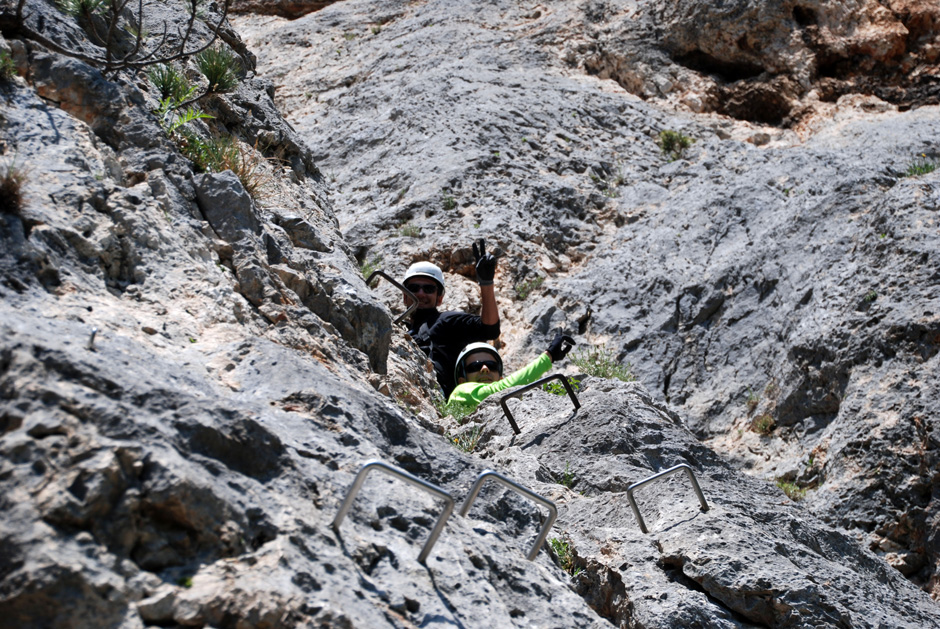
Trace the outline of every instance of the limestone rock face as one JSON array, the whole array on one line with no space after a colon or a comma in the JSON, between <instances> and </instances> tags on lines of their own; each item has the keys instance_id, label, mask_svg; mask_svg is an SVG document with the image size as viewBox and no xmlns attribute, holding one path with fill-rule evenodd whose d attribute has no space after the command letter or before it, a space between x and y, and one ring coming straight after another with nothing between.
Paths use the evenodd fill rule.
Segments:
<instances>
[{"instance_id":1,"label":"limestone rock face","mask_svg":"<svg viewBox=\"0 0 940 629\"><path fill-rule=\"evenodd\" d=\"M532 8L509 1L470 6L440 1L414 5L344 2L295 22L243 20L238 25L278 86L277 99L298 129L305 130L334 186L338 219L359 260L381 258L400 274L413 260L428 258L442 265L453 287L445 307L475 308L469 240L484 236L503 250L497 281L505 351L511 367L520 367L561 327L629 364L647 388L680 412L693 432L752 474L807 490L803 503L823 520L846 529L928 591L937 592L937 437L931 408L937 400L937 187L936 174L907 175L938 159L936 106L902 109L933 100L888 100L898 75L873 69L901 62L886 49L850 82L859 92L817 101L819 59L798 62L809 44L784 35L815 15L833 49L869 50L873 31L918 14L914 49L927 56L933 39L929 5L897 7L893 18L873 4L790 5L747 3L544 3ZM770 101L812 103L813 113L791 128L745 123L711 115L694 115L669 93L709 94L721 72ZM687 136L692 144L676 159L660 149L662 131ZM744 32L765 33L761 52L733 53ZM695 57L695 46L706 47L705 71L677 64L669 55ZM730 70L746 61L754 75L740 77ZM720 100L756 112L754 100Z\"/></svg>"},{"instance_id":2,"label":"limestone rock face","mask_svg":"<svg viewBox=\"0 0 940 629\"><path fill-rule=\"evenodd\" d=\"M341 1L296 20L245 16L221 27L216 43L239 58L239 87L195 102L202 114L177 134L146 67L103 71L99 16L71 17L53 4L28 0L22 9L0 7L0 174L4 203L0 209L0 628L292 627L805 627L940 627L937 589L937 312L938 176L922 167L938 160L936 106L904 110L869 95L845 96L796 131L671 108L590 72L585 43L603 30L635 36L645 77L668 90L670 61L664 33L616 29L630 14L640 26L665 6L602 2ZM508 402L521 430L514 435L495 396L460 423L443 414L428 361L394 321L404 305L389 283L368 287L362 272L376 266L397 277L414 259L434 259L447 273L446 308L478 309L470 242L481 237L501 256L496 279L507 368L523 366L562 327L577 338L579 353L556 367L580 380L579 404L539 389ZM445 501L378 470L367 477L341 524L335 517L364 463L377 460L449 494L455 508L424 565L416 560L445 508ZM532 562L525 559L548 516L548 509L497 483L488 483L465 515L458 513L476 480L489 468L556 504L560 514ZM146 5L148 46L185 28L183 4ZM639 382L620 382L592 375L603 362L630 362ZM222 169L194 150L220 138L238 154ZM193 26L194 41L206 42L222 6L208 5ZM692 15L734 21L717 8L678 4L674 27ZM631 485L678 464L689 467L632 493ZM123 24L114 49L132 53L133 24ZM183 54L177 70L202 86L193 58ZM803 99L800 78L782 73L773 79ZM855 34L863 40L867 5L860 6ZM695 140L664 153L663 138ZM927 10L918 17L922 35L935 26ZM686 469L701 483L704 505L692 490ZM774 96L773 82L753 85Z\"/></svg>"},{"instance_id":3,"label":"limestone rock face","mask_svg":"<svg viewBox=\"0 0 940 629\"><path fill-rule=\"evenodd\" d=\"M274 15L291 19L299 18L309 13L317 11L328 6L337 0L316 1L304 0L293 2L262 0L235 0L232 4L232 12L236 14L245 13L268 15Z\"/></svg>"},{"instance_id":4,"label":"limestone rock face","mask_svg":"<svg viewBox=\"0 0 940 629\"><path fill-rule=\"evenodd\" d=\"M872 94L901 106L936 104L939 95L937 70L940 12L934 3L902 1L884 3L873 1L773 2L744 0L720 3L706 3L691 1L642 3L585 3L590 25L582 43L575 47L570 58L589 70L614 79L630 91L646 99L664 99L695 111L711 111L754 122L793 125L815 114L826 103L850 93Z\"/></svg>"}]
</instances>

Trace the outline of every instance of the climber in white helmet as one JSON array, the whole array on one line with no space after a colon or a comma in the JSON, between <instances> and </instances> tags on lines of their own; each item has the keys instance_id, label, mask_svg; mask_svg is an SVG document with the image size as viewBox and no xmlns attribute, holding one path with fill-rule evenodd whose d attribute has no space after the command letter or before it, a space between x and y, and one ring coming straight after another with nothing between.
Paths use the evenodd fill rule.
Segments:
<instances>
[{"instance_id":1,"label":"climber in white helmet","mask_svg":"<svg viewBox=\"0 0 940 629\"><path fill-rule=\"evenodd\" d=\"M570 336L558 333L548 348L529 364L504 378L502 359L495 348L485 343L473 343L466 346L458 357L454 375L457 385L448 398L448 403L456 403L469 413L487 397L499 391L533 382L549 371L553 365L564 358L575 343Z\"/></svg>"},{"instance_id":2,"label":"climber in white helmet","mask_svg":"<svg viewBox=\"0 0 940 629\"><path fill-rule=\"evenodd\" d=\"M472 245L475 260L476 276L480 289L482 307L480 316L460 311L439 311L445 291L443 271L436 265L429 262L418 262L410 266L401 283L415 295L419 305L412 315L409 327L409 333L433 363L438 381L446 398L454 388L454 368L457 357L466 344L496 339L500 332L500 323L493 282L496 269L496 257L485 252L485 241L481 239ZM405 306L411 306L411 299L405 295Z\"/></svg>"}]
</instances>

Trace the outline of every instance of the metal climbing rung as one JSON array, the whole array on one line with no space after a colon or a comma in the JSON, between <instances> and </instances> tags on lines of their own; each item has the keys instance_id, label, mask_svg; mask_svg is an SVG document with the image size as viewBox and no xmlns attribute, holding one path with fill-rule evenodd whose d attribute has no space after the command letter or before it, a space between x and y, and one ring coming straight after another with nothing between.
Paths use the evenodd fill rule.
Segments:
<instances>
[{"instance_id":1,"label":"metal climbing rung","mask_svg":"<svg viewBox=\"0 0 940 629\"><path fill-rule=\"evenodd\" d=\"M366 281L367 286L371 286L372 280L377 276L383 277L398 288L407 296L411 298L411 304L405 312L397 317L393 322L394 324L398 324L411 314L417 307L418 303L416 296L404 286L383 271L377 270L370 274L370 275Z\"/></svg>"},{"instance_id":2,"label":"metal climbing rung","mask_svg":"<svg viewBox=\"0 0 940 629\"><path fill-rule=\"evenodd\" d=\"M519 434L520 430L513 417L508 407L507 400L513 398L520 398L524 393L545 383L552 380L561 380L576 409L580 408L580 403L567 377L561 374L555 374L543 378L513 391L505 395L500 399L500 403L507 418L515 434Z\"/></svg>"},{"instance_id":3,"label":"metal climbing rung","mask_svg":"<svg viewBox=\"0 0 940 629\"><path fill-rule=\"evenodd\" d=\"M442 531L455 506L455 502L452 496L440 488L414 476L400 469L377 460L371 460L362 465L346 497L332 523L333 530L338 534L340 525L350 508L368 473L373 469L377 469L395 476L444 500L446 504L420 554L417 559L421 563L425 562Z\"/></svg>"},{"instance_id":4,"label":"metal climbing rung","mask_svg":"<svg viewBox=\"0 0 940 629\"><path fill-rule=\"evenodd\" d=\"M627 489L627 496L635 516L640 526L641 530L644 534L649 532L640 513L636 502L633 495L634 491L656 480L677 472L681 470L685 470L697 495L700 502L702 511L707 512L709 508L692 469L690 465L683 463L663 471L631 485Z\"/></svg>"},{"instance_id":5,"label":"metal climbing rung","mask_svg":"<svg viewBox=\"0 0 940 629\"><path fill-rule=\"evenodd\" d=\"M480 492L483 484L487 478L491 478L538 503L544 505L549 511L549 517L543 525L535 542L527 557L530 561L535 559L547 535L557 516L557 509L554 503L496 472L491 470L486 470L480 474L474 484L468 497L461 508L460 515L465 517Z\"/></svg>"}]
</instances>

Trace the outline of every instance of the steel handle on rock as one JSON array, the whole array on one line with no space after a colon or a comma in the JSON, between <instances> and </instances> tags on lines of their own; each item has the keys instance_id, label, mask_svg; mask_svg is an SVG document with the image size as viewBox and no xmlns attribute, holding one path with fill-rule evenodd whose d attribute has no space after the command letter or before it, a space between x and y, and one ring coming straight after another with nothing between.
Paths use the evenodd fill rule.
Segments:
<instances>
[{"instance_id":1,"label":"steel handle on rock","mask_svg":"<svg viewBox=\"0 0 940 629\"><path fill-rule=\"evenodd\" d=\"M374 469L382 471L397 477L446 501L445 507L418 557L418 561L423 564L426 560L442 531L455 506L455 502L452 496L439 487L412 475L405 471L378 460L371 460L362 465L346 497L332 523L332 527L337 534L342 521L350 509L356 496L370 471Z\"/></svg>"},{"instance_id":2,"label":"steel handle on rock","mask_svg":"<svg viewBox=\"0 0 940 629\"><path fill-rule=\"evenodd\" d=\"M540 379L534 382L519 388L503 396L500 401L504 414L507 418L515 434L519 434L520 430L513 417L508 407L507 400L513 398L520 398L524 393L549 381L556 380L561 380L576 410L580 408L580 403L567 377L561 374L554 374Z\"/></svg>"},{"instance_id":3,"label":"steel handle on rock","mask_svg":"<svg viewBox=\"0 0 940 629\"><path fill-rule=\"evenodd\" d=\"M461 516L466 516L470 508L482 489L482 485L487 479L491 478L536 502L546 507L549 511L549 515L542 527L536 540L526 558L530 561L534 560L545 540L550 529L557 517L557 509L554 503L493 470L485 470L477 478L468 497L459 511Z\"/></svg>"},{"instance_id":4,"label":"steel handle on rock","mask_svg":"<svg viewBox=\"0 0 940 629\"><path fill-rule=\"evenodd\" d=\"M374 278L378 276L384 278L395 286L411 299L411 304L403 314L394 319L393 323L398 324L410 315L417 308L418 304L417 297L403 285L381 270L377 270L370 274L366 281L367 286L370 286Z\"/></svg>"},{"instance_id":5,"label":"steel handle on rock","mask_svg":"<svg viewBox=\"0 0 940 629\"><path fill-rule=\"evenodd\" d=\"M627 495L630 505L643 533L649 533L632 492L659 479L675 473L679 471L685 471L698 497L703 513L709 510L706 500L690 465L683 463L655 474L645 479L631 485L627 489Z\"/></svg>"}]
</instances>

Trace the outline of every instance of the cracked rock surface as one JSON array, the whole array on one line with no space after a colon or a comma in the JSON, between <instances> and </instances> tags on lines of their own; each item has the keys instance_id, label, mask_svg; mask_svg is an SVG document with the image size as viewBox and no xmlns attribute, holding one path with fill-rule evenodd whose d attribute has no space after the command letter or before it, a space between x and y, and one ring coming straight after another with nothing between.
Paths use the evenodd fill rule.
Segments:
<instances>
[{"instance_id":1,"label":"cracked rock surface","mask_svg":"<svg viewBox=\"0 0 940 629\"><path fill-rule=\"evenodd\" d=\"M0 627L113 628L474 627L940 627L937 592L937 312L937 174L908 174L908 165L939 160L937 108L854 90L795 124L761 125L630 90L588 65L583 42L630 31L630 41L683 43L682 19L732 19L715 7L675 4L669 33L643 30L665 3L573 2L343 0L292 21L270 16L238 16L217 42L241 59L238 88L200 100L193 133L229 137L260 176L251 187L230 168L210 172L189 160L158 118L159 95L144 71L102 72L81 55L101 53L81 21L44 2L27 1L26 30L9 7L0 9L0 47L14 72L0 80L0 176L23 168L22 200L0 206ZM501 255L496 280L507 368L516 369L542 350L558 327L617 363L630 363L637 383L590 376L573 359L555 367L580 380L579 403L537 389L509 402L521 433L514 434L495 397L460 424L436 408L434 378L422 353L393 322L403 305L388 283L368 287L362 273L371 265L397 277L415 259L433 259L446 270L448 308L478 309L470 241L482 237ZM378 469L369 472L341 524L334 519L364 463L377 459L452 496L454 509L424 564L416 561L449 503ZM488 482L465 516L459 513L474 481L491 469L557 504L558 516L533 562L526 559L550 511L498 483ZM665 49L628 50L649 81L666 89L672 66L652 64ZM843 4L789 7L802 22L825 25ZM889 59L929 59L932 18L923 10L918 47ZM672 157L658 147L662 130L684 134L695 142ZM179 20L184 8L171 2L147 5L154 22ZM630 485L678 465L676 472L630 493ZM72 54L47 51L35 33L72 49ZM744 28L762 16L739 2ZM853 16L864 22L877 7L861 2ZM701 504L686 471L702 486Z\"/></svg>"}]
</instances>

